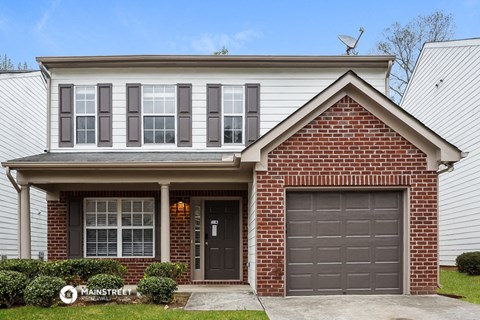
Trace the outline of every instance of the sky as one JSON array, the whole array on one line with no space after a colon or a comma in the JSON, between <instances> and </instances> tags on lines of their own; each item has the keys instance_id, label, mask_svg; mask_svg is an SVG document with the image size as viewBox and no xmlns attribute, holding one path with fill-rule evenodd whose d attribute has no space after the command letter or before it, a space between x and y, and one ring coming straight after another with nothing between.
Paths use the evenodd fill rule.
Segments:
<instances>
[{"instance_id":1,"label":"sky","mask_svg":"<svg viewBox=\"0 0 480 320\"><path fill-rule=\"evenodd\" d=\"M357 37L360 27L364 27L365 31L357 47L358 54L374 54L375 43L382 39L382 30L395 22L406 23L418 15L427 15L437 10L453 15L456 26L455 39L480 37L480 0L424 0L376 1L266 0L225 0L221 1L205 0L148 1L144 0L117 1L111 0L0 0L0 54L6 54L16 63L25 61L30 65L36 66L35 56L144 54L210 54L226 45L231 54L337 55L345 52L345 46L338 40L337 35L345 34Z\"/></svg>"}]
</instances>

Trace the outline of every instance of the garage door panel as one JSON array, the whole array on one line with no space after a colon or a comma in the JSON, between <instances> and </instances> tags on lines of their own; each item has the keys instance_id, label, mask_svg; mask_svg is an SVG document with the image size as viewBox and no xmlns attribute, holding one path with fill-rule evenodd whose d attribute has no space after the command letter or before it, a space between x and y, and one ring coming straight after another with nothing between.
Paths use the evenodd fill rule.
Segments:
<instances>
[{"instance_id":1,"label":"garage door panel","mask_svg":"<svg viewBox=\"0 0 480 320\"><path fill-rule=\"evenodd\" d=\"M347 247L345 251L346 256L345 263L349 264L350 263L370 263L371 261L371 248L369 247Z\"/></svg>"},{"instance_id":2,"label":"garage door panel","mask_svg":"<svg viewBox=\"0 0 480 320\"><path fill-rule=\"evenodd\" d=\"M320 237L341 237L341 234L342 222L338 220L334 221L325 221L321 220L323 221L316 221L316 231L315 236Z\"/></svg>"},{"instance_id":3,"label":"garage door panel","mask_svg":"<svg viewBox=\"0 0 480 320\"><path fill-rule=\"evenodd\" d=\"M387 262L400 263L401 254L399 246L383 246L379 247L375 247L375 261L378 262L385 263Z\"/></svg>"},{"instance_id":4,"label":"garage door panel","mask_svg":"<svg viewBox=\"0 0 480 320\"><path fill-rule=\"evenodd\" d=\"M309 238L313 237L312 223L311 220L309 221L290 221L289 220L287 229L288 231L288 236L295 237L305 237Z\"/></svg>"},{"instance_id":5,"label":"garage door panel","mask_svg":"<svg viewBox=\"0 0 480 320\"><path fill-rule=\"evenodd\" d=\"M310 212L313 208L313 194L311 193L296 193L295 195L291 194L287 194L287 202L286 207L288 211L301 210L305 210L303 211L309 210Z\"/></svg>"},{"instance_id":6,"label":"garage door panel","mask_svg":"<svg viewBox=\"0 0 480 320\"><path fill-rule=\"evenodd\" d=\"M317 250L317 261L315 261L319 264L328 263L335 263L339 265L342 263L342 248L340 247L318 247Z\"/></svg>"},{"instance_id":7,"label":"garage door panel","mask_svg":"<svg viewBox=\"0 0 480 320\"><path fill-rule=\"evenodd\" d=\"M321 194L315 193L311 193L312 195L312 199L314 196L314 204L315 202L314 209L317 211L329 210L333 210L340 211L341 209L341 195L337 193L331 193L327 192Z\"/></svg>"},{"instance_id":8,"label":"garage door panel","mask_svg":"<svg viewBox=\"0 0 480 320\"><path fill-rule=\"evenodd\" d=\"M302 210L287 210L287 268L286 273L287 295L344 294L353 294L402 293L403 233L402 193L386 191L350 192L287 192L287 200L296 199L297 195L304 201L312 201L309 205L295 203L295 207L312 208L309 212ZM301 281L300 285L294 281Z\"/></svg>"},{"instance_id":9,"label":"garage door panel","mask_svg":"<svg viewBox=\"0 0 480 320\"><path fill-rule=\"evenodd\" d=\"M354 210L359 210L363 209L364 210L368 210L370 207L370 194L366 193L350 192L345 192L343 195L343 201L345 208L347 211Z\"/></svg>"},{"instance_id":10,"label":"garage door panel","mask_svg":"<svg viewBox=\"0 0 480 320\"><path fill-rule=\"evenodd\" d=\"M365 236L369 237L371 233L371 231L370 220L347 220L345 223L345 232L346 236Z\"/></svg>"}]
</instances>

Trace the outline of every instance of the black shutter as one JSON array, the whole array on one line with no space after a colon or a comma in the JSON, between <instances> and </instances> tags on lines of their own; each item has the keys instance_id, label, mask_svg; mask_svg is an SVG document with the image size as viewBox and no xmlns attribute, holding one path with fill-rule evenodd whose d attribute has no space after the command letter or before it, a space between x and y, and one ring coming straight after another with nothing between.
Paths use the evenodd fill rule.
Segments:
<instances>
[{"instance_id":1,"label":"black shutter","mask_svg":"<svg viewBox=\"0 0 480 320\"><path fill-rule=\"evenodd\" d=\"M178 130L177 128L178 136L177 145L180 147L192 147L192 84L177 84L177 118Z\"/></svg>"},{"instance_id":2,"label":"black shutter","mask_svg":"<svg viewBox=\"0 0 480 320\"><path fill-rule=\"evenodd\" d=\"M112 84L98 84L98 144L99 147L112 147Z\"/></svg>"},{"instance_id":3,"label":"black shutter","mask_svg":"<svg viewBox=\"0 0 480 320\"><path fill-rule=\"evenodd\" d=\"M141 147L141 84L126 84L127 96L127 147Z\"/></svg>"},{"instance_id":4,"label":"black shutter","mask_svg":"<svg viewBox=\"0 0 480 320\"><path fill-rule=\"evenodd\" d=\"M68 209L67 223L68 227L67 236L67 254L69 258L82 258L83 254L82 253L82 204L83 200L80 198L73 198L69 200Z\"/></svg>"},{"instance_id":5,"label":"black shutter","mask_svg":"<svg viewBox=\"0 0 480 320\"><path fill-rule=\"evenodd\" d=\"M221 84L207 84L207 147L221 147L221 134L222 130L221 125Z\"/></svg>"},{"instance_id":6,"label":"black shutter","mask_svg":"<svg viewBox=\"0 0 480 320\"><path fill-rule=\"evenodd\" d=\"M157 260L161 260L161 205L160 198L156 196L155 201L155 259Z\"/></svg>"},{"instance_id":7,"label":"black shutter","mask_svg":"<svg viewBox=\"0 0 480 320\"><path fill-rule=\"evenodd\" d=\"M246 101L245 110L245 130L246 128L245 137L245 145L248 146L259 138L260 132L260 84L245 84L245 97Z\"/></svg>"},{"instance_id":8,"label":"black shutter","mask_svg":"<svg viewBox=\"0 0 480 320\"><path fill-rule=\"evenodd\" d=\"M59 87L59 130L59 147L74 147L74 134L73 130L74 126L74 109L73 111L74 106L73 102L74 96L74 88L73 84L60 84Z\"/></svg>"}]
</instances>

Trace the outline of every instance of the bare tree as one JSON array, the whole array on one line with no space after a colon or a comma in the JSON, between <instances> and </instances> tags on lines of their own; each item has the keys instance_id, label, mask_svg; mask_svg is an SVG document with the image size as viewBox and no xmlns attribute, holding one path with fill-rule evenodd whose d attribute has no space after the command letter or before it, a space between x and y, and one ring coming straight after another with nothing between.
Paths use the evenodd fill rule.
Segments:
<instances>
[{"instance_id":1,"label":"bare tree","mask_svg":"<svg viewBox=\"0 0 480 320\"><path fill-rule=\"evenodd\" d=\"M391 72L391 84L392 98L395 102L400 100L411 77L420 52L425 42L444 41L452 38L454 34L455 24L452 15L437 11L427 16L420 15L415 18L403 26L398 22L393 23L390 27L384 29L383 36L384 39L376 44L376 52L383 54L396 55L396 60Z\"/></svg>"}]
</instances>

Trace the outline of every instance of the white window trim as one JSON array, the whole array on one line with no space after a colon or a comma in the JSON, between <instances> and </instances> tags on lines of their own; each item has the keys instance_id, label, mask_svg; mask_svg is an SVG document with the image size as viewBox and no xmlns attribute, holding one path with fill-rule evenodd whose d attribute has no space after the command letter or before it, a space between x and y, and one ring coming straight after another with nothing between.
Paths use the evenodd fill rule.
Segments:
<instances>
[{"instance_id":1,"label":"white window trim","mask_svg":"<svg viewBox=\"0 0 480 320\"><path fill-rule=\"evenodd\" d=\"M155 250L156 245L155 226L155 209L155 199L146 197L147 198L129 197L89 197L83 199L83 254L84 258L94 259L101 258L111 259L118 258L133 258L131 259L140 258L154 258L156 253ZM151 228L153 233L152 252L152 256L122 256L122 229L147 229L151 227L140 226L122 226L121 222L122 216L121 200L152 200L153 204L153 219ZM86 200L105 200L117 201L117 226L92 227L92 229L117 229L117 256L87 256L87 241L86 210Z\"/></svg>"},{"instance_id":2,"label":"white window trim","mask_svg":"<svg viewBox=\"0 0 480 320\"><path fill-rule=\"evenodd\" d=\"M221 119L221 136L222 146L244 146L245 144L245 102L245 84L229 84L227 85L222 85L221 88L222 93L221 94L221 112L222 110ZM242 107L242 114L237 113L233 113L225 115L224 108L224 87L238 87L242 88L242 98L243 102ZM238 116L242 117L242 143L224 143L224 122L225 116L231 116L234 117Z\"/></svg>"},{"instance_id":3,"label":"white window trim","mask_svg":"<svg viewBox=\"0 0 480 320\"><path fill-rule=\"evenodd\" d=\"M98 109L97 100L97 85L90 85L75 85L74 88L74 125L74 145L77 147L84 147L88 148L92 146L97 146L98 136L98 116L97 107ZM89 117L93 115L95 119L94 123L95 127L95 141L92 143L77 143L77 117ZM94 114L77 114L77 103L76 96L78 88L84 88L87 87L94 87Z\"/></svg>"},{"instance_id":4,"label":"white window trim","mask_svg":"<svg viewBox=\"0 0 480 320\"><path fill-rule=\"evenodd\" d=\"M178 137L177 126L177 106L178 102L177 91L177 84L142 84L141 87L141 140L141 146L155 146L155 148L170 148L173 146L177 146ZM174 87L174 93L175 101L174 112L173 114L167 113L163 114L151 113L144 113L144 88L149 86L163 86L167 87L169 86ZM175 137L174 136L175 143L144 143L144 116L166 116L164 117L173 116L174 118L174 129Z\"/></svg>"}]
</instances>

